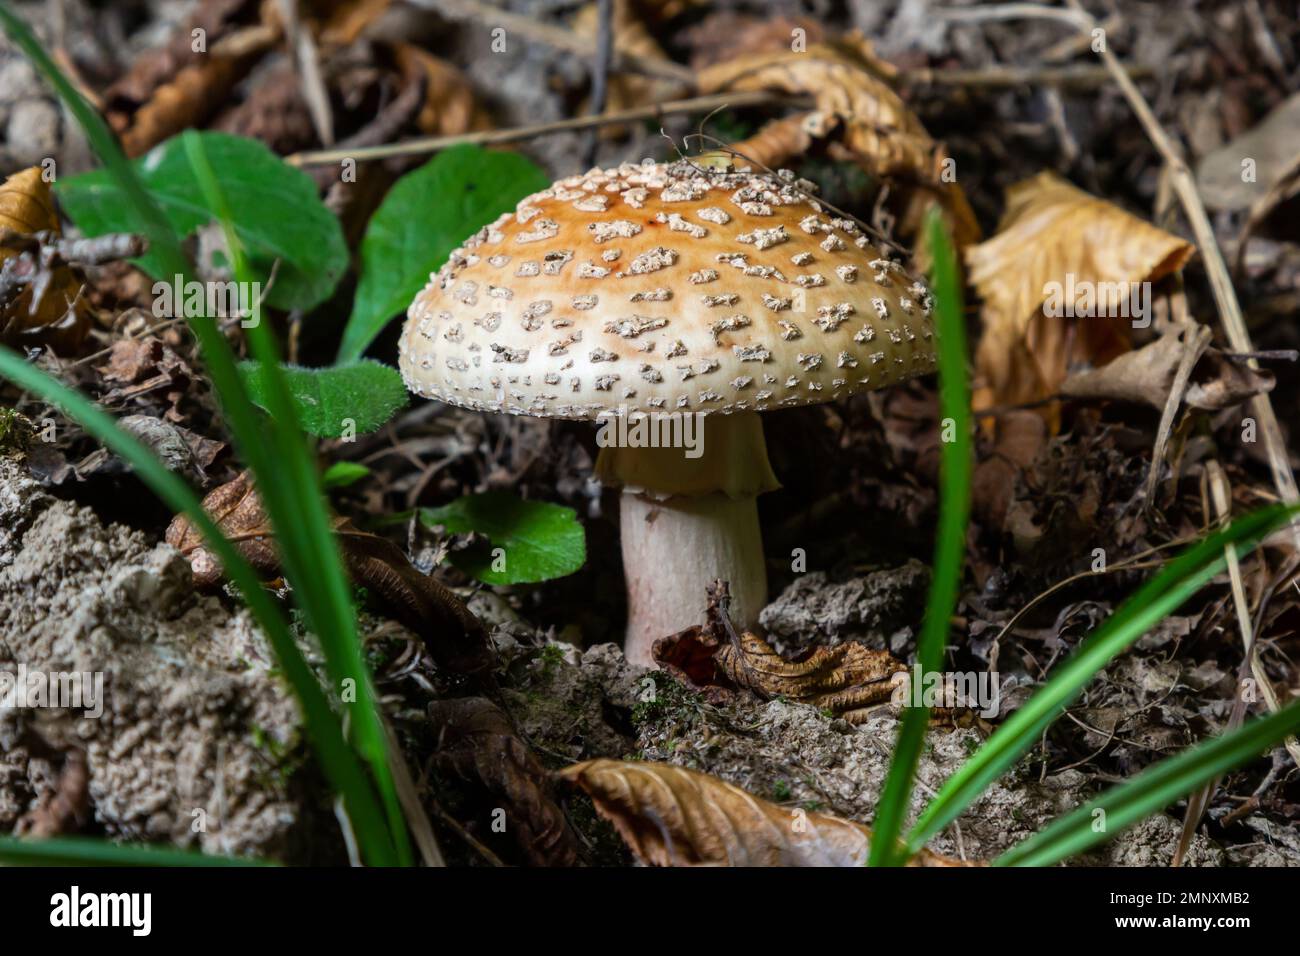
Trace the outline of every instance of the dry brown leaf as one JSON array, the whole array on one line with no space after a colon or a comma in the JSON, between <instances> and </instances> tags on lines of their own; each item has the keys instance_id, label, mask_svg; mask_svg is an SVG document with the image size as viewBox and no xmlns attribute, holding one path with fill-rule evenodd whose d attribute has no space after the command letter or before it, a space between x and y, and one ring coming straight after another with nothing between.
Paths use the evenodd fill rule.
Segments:
<instances>
[{"instance_id":1,"label":"dry brown leaf","mask_svg":"<svg viewBox=\"0 0 1300 956\"><path fill-rule=\"evenodd\" d=\"M941 202L959 248L979 239L979 227L962 191L955 181L944 181L947 155L941 144L936 143L886 79L891 69L874 57L869 44L859 38L855 47L814 44L801 53L789 50L748 55L707 68L700 73L698 83L701 93L765 90L811 96L815 100L816 112L806 120L808 129L835 130L841 143L869 174L894 179L917 190L918 199L924 207L936 198ZM909 214L908 222L920 220Z\"/></svg>"},{"instance_id":2,"label":"dry brown leaf","mask_svg":"<svg viewBox=\"0 0 1300 956\"><path fill-rule=\"evenodd\" d=\"M859 154L870 171L878 175L918 176L923 179L937 181L939 156L938 147L912 112L893 89L860 63L825 45L814 45L801 54L789 50L748 55L709 67L698 75L701 93L767 90L814 96L819 114L838 120L845 130L845 144Z\"/></svg>"},{"instance_id":3,"label":"dry brown leaf","mask_svg":"<svg viewBox=\"0 0 1300 956\"><path fill-rule=\"evenodd\" d=\"M830 648L817 647L808 658L798 662L787 661L757 635L747 632L740 636L740 647L729 645L720 648L717 658L719 670L735 683L772 697L780 695L827 710L854 723L865 719L869 708L889 701L894 690L906 676L906 666L887 652L872 650L857 642L846 642Z\"/></svg>"},{"instance_id":4,"label":"dry brown leaf","mask_svg":"<svg viewBox=\"0 0 1300 956\"><path fill-rule=\"evenodd\" d=\"M454 66L411 44L397 43L393 47L396 62L405 82L412 83L422 79L425 84L424 99L416 123L421 132L430 136L458 135L470 131L488 129L491 124L488 114L478 106L471 84L462 72Z\"/></svg>"},{"instance_id":5,"label":"dry brown leaf","mask_svg":"<svg viewBox=\"0 0 1300 956\"><path fill-rule=\"evenodd\" d=\"M880 706L895 706L896 691L900 700L906 695L908 667L888 652L871 649L857 642L846 642L829 648L818 647L801 660L787 660L759 636L751 632L737 633L728 614L730 599L726 582L717 581L708 586L708 625L692 627L656 641L652 651L655 663L715 703L725 699L733 689L747 689L769 699L779 696L813 706L856 725L863 722ZM968 726L979 723L974 712L964 705L932 708L933 719L942 724ZM955 689L945 683L945 692L956 705Z\"/></svg>"},{"instance_id":6,"label":"dry brown leaf","mask_svg":"<svg viewBox=\"0 0 1300 956\"><path fill-rule=\"evenodd\" d=\"M573 765L559 772L559 777L577 786L590 797L601 816L609 820L640 861L655 866L862 866L867 862L872 832L865 826L835 816L775 805L710 775L669 764L598 759ZM909 864L915 866L956 866L969 865L922 850Z\"/></svg>"},{"instance_id":7,"label":"dry brown leaf","mask_svg":"<svg viewBox=\"0 0 1300 956\"><path fill-rule=\"evenodd\" d=\"M61 352L72 352L82 342L89 329L89 312L80 294L84 282L70 266L60 265L45 269L15 245L0 245L0 275L15 279L13 292L9 298L0 289L0 339L10 345L49 345ZM31 167L13 174L0 185L0 230L7 229L24 236L39 233L61 234L50 186L39 167ZM21 268L29 272L19 281L13 271Z\"/></svg>"},{"instance_id":8,"label":"dry brown leaf","mask_svg":"<svg viewBox=\"0 0 1300 956\"><path fill-rule=\"evenodd\" d=\"M189 22L175 32L165 45L142 54L125 74L104 93L106 117L119 136L127 156L136 157L187 127L199 125L228 101L230 93L271 43L279 38L274 30L261 32L258 43L229 52L232 47L219 48L218 43L259 18L257 0L203 0ZM203 30L205 50L195 51L193 31Z\"/></svg>"},{"instance_id":9,"label":"dry brown leaf","mask_svg":"<svg viewBox=\"0 0 1300 956\"><path fill-rule=\"evenodd\" d=\"M258 573L268 577L279 575L279 559L274 546L270 524L248 472L243 472L235 479L211 491L202 501L203 509ZM190 562L195 585L201 588L211 588L220 582L223 572L217 556L206 547L202 534L184 514L178 514L170 523L165 533L166 542L184 554Z\"/></svg>"},{"instance_id":10,"label":"dry brown leaf","mask_svg":"<svg viewBox=\"0 0 1300 956\"><path fill-rule=\"evenodd\" d=\"M609 74L605 106L606 111L615 111L658 102L671 98L679 88L678 84L637 74L613 71ZM615 52L647 59L668 61L669 57L643 23L630 0L614 0L612 15ZM595 40L598 33L598 5L590 2L578 11L572 22L572 30L577 35ZM617 125L600 128L600 135L609 138L625 135L626 129Z\"/></svg>"},{"instance_id":11,"label":"dry brown leaf","mask_svg":"<svg viewBox=\"0 0 1300 956\"><path fill-rule=\"evenodd\" d=\"M1274 188L1295 160L1297 153L1296 131L1300 126L1300 93L1293 93L1276 106L1259 123L1199 159L1195 172L1198 192L1210 210L1241 210L1256 205ZM1254 176L1244 176L1243 163L1244 158L1251 158Z\"/></svg>"},{"instance_id":12,"label":"dry brown leaf","mask_svg":"<svg viewBox=\"0 0 1300 956\"><path fill-rule=\"evenodd\" d=\"M104 381L115 386L100 398L101 403L111 405L145 396L159 397L167 404L165 417L174 423L185 420L179 405L194 381L193 371L181 356L159 339L152 336L139 338L125 338L114 341L106 364L97 368Z\"/></svg>"},{"instance_id":13,"label":"dry brown leaf","mask_svg":"<svg viewBox=\"0 0 1300 956\"><path fill-rule=\"evenodd\" d=\"M380 601L397 619L421 637L439 665L461 674L489 674L493 661L484 626L452 591L413 567L402 552L387 539L358 530L348 518L335 517L332 524L350 577ZM271 579L282 572L271 526L248 471L212 491L202 500L205 511L258 573ZM166 530L165 541L189 557L196 586L208 588L219 582L223 572L218 558L204 544L202 535L184 514L177 515Z\"/></svg>"},{"instance_id":14,"label":"dry brown leaf","mask_svg":"<svg viewBox=\"0 0 1300 956\"><path fill-rule=\"evenodd\" d=\"M1101 368L1088 370L1069 376L1059 390L1066 397L1084 399L1114 399L1146 404L1160 410L1164 409L1186 346L1186 327L1170 326L1162 336L1142 348L1119 356ZM1233 361L1216 348L1208 347L1197 361L1182 400L1188 407L1214 411L1238 404L1255 395L1270 391L1276 381L1268 371L1252 369L1244 362Z\"/></svg>"},{"instance_id":15,"label":"dry brown leaf","mask_svg":"<svg viewBox=\"0 0 1300 956\"><path fill-rule=\"evenodd\" d=\"M779 52L790 49L795 28L803 30L806 42L818 44L827 42L826 28L817 20L803 16L789 17L782 15L762 17L723 9L711 13L698 23L683 31L676 40L690 48L690 64L693 69L700 70L721 62L749 54Z\"/></svg>"},{"instance_id":16,"label":"dry brown leaf","mask_svg":"<svg viewBox=\"0 0 1300 956\"><path fill-rule=\"evenodd\" d=\"M1084 192L1050 171L1009 187L1006 207L996 235L966 252L970 281L978 290L993 321L1023 329L1047 298L1046 286L1053 281L1064 284L1071 273L1077 283L1085 280L1096 283L1156 281L1182 267L1195 249L1190 243L1150 224L1104 200Z\"/></svg>"},{"instance_id":17,"label":"dry brown leaf","mask_svg":"<svg viewBox=\"0 0 1300 956\"><path fill-rule=\"evenodd\" d=\"M187 128L201 122L225 102L230 91L243 73L237 62L227 57L212 55L180 69L170 82L158 88L147 102L140 105L128 122L118 121L117 125L123 149L130 158L139 157L156 145Z\"/></svg>"},{"instance_id":18,"label":"dry brown leaf","mask_svg":"<svg viewBox=\"0 0 1300 956\"><path fill-rule=\"evenodd\" d=\"M1300 194L1300 153L1296 153L1268 191L1251 205L1245 222L1241 228L1236 243L1235 272L1244 273L1245 256L1251 238L1257 234L1274 238L1293 241L1297 238L1295 200Z\"/></svg>"},{"instance_id":19,"label":"dry brown leaf","mask_svg":"<svg viewBox=\"0 0 1300 956\"><path fill-rule=\"evenodd\" d=\"M1045 172L1008 189L1006 210L996 236L965 251L970 280L983 300L983 334L976 352L976 370L982 384L974 391L974 408L1035 402L1055 393L1074 364L1085 361L1099 366L1129 350L1129 319L1096 318L1081 320L1049 317L1043 313L1050 283L1059 283L1063 289L1088 287L1100 293L1118 283L1154 282L1182 267L1195 249L1191 244L1077 188L1053 173Z\"/></svg>"},{"instance_id":20,"label":"dry brown leaf","mask_svg":"<svg viewBox=\"0 0 1300 956\"><path fill-rule=\"evenodd\" d=\"M810 148L814 135L822 135L817 125L821 118L818 114L800 113L772 121L764 125L758 132L744 140L729 144L730 148L739 154L767 167L776 168L788 162L793 157L802 155Z\"/></svg>"},{"instance_id":21,"label":"dry brown leaf","mask_svg":"<svg viewBox=\"0 0 1300 956\"><path fill-rule=\"evenodd\" d=\"M818 648L802 661L787 661L758 635L748 632L737 635L738 647L728 642L719 643L705 628L694 627L655 642L654 658L661 667L714 701L724 699L729 688L749 689L768 699L779 696L811 705L856 724L865 721L875 708L889 704L896 689L907 679L907 667L887 652L873 650L853 641L830 648Z\"/></svg>"},{"instance_id":22,"label":"dry brown leaf","mask_svg":"<svg viewBox=\"0 0 1300 956\"><path fill-rule=\"evenodd\" d=\"M1017 483L1023 471L1031 465L1047 441L1047 429L1042 417L1028 410L1012 410L999 417L997 440L991 454L977 464L972 475L971 496L972 512L983 525L995 530L1004 529L1008 511L1015 498Z\"/></svg>"},{"instance_id":23,"label":"dry brown leaf","mask_svg":"<svg viewBox=\"0 0 1300 956\"><path fill-rule=\"evenodd\" d=\"M319 36L322 45L336 48L348 46L359 38L385 15L392 6L392 0L349 0L342 3L332 4L320 25Z\"/></svg>"},{"instance_id":24,"label":"dry brown leaf","mask_svg":"<svg viewBox=\"0 0 1300 956\"><path fill-rule=\"evenodd\" d=\"M694 10L709 7L714 0L638 0L637 6L646 17L657 24L666 24Z\"/></svg>"},{"instance_id":25,"label":"dry brown leaf","mask_svg":"<svg viewBox=\"0 0 1300 956\"><path fill-rule=\"evenodd\" d=\"M509 830L532 866L573 866L579 863L578 841L551 792L552 788L547 772L513 728L507 715L495 704L483 697L476 697L432 702L428 710L437 735L436 761L440 769L480 787L509 812Z\"/></svg>"},{"instance_id":26,"label":"dry brown leaf","mask_svg":"<svg viewBox=\"0 0 1300 956\"><path fill-rule=\"evenodd\" d=\"M59 230L59 223L49 185L45 180L39 167L31 167L15 173L7 178L0 186L0 227L5 227L24 234ZM4 249L0 249L0 257L5 255Z\"/></svg>"}]
</instances>

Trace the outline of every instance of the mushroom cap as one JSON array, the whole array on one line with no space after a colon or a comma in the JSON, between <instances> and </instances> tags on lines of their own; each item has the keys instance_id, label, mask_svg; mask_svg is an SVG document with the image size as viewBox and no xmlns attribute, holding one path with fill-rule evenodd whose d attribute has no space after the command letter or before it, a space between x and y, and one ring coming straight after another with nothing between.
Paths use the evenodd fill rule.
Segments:
<instances>
[{"instance_id":1,"label":"mushroom cap","mask_svg":"<svg viewBox=\"0 0 1300 956\"><path fill-rule=\"evenodd\" d=\"M528 198L463 244L413 301L402 333L399 362L407 387L418 394L477 410L587 420L609 413L665 412L727 413L820 403L930 372L935 366L930 294L848 220L830 217L808 194L813 187L786 171L773 175L679 164L629 164L565 179Z\"/></svg>"}]
</instances>

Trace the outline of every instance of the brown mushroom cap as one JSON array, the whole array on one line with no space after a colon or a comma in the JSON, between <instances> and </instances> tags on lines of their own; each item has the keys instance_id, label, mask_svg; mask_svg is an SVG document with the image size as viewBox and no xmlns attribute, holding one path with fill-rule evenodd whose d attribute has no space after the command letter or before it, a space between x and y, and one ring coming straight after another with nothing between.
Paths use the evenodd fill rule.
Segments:
<instances>
[{"instance_id":1,"label":"brown mushroom cap","mask_svg":"<svg viewBox=\"0 0 1300 956\"><path fill-rule=\"evenodd\" d=\"M818 403L885 386L935 369L930 294L847 220L834 218L802 193L812 188L784 171L778 177L726 170L703 170L685 163L629 165L565 179L519 203L518 207L464 243L412 303L402 335L399 364L408 387L419 394L477 410L587 420L612 411L727 413Z\"/></svg>"}]
</instances>

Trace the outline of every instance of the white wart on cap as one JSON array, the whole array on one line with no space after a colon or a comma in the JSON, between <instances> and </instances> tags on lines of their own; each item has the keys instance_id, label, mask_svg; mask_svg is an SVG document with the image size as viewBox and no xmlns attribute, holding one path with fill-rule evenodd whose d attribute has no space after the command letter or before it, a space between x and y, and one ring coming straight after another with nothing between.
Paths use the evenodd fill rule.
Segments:
<instances>
[{"instance_id":1,"label":"white wart on cap","mask_svg":"<svg viewBox=\"0 0 1300 956\"><path fill-rule=\"evenodd\" d=\"M631 164L572 177L528 198L458 248L411 305L400 343L400 366L411 391L476 410L587 420L609 411L729 413L820 403L932 371L935 364L930 293L865 237L853 222L830 215L804 194L813 187L784 172L777 177L679 164Z\"/></svg>"}]
</instances>

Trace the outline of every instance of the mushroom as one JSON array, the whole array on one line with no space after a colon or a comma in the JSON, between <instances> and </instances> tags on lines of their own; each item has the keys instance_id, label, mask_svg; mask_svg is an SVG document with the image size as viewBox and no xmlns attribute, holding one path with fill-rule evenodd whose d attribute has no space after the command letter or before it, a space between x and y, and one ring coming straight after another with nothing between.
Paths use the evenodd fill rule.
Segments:
<instances>
[{"instance_id":1,"label":"mushroom","mask_svg":"<svg viewBox=\"0 0 1300 956\"><path fill-rule=\"evenodd\" d=\"M719 578L730 582L733 614L741 625L753 625L766 600L766 575L755 498L779 486L769 464L758 412L825 402L933 371L935 363L930 294L848 220L831 216L810 196L813 186L784 171L774 176L727 168L703 169L685 161L673 164L629 164L567 178L525 200L459 247L411 305L400 343L400 366L408 388L419 394L480 411L601 421L597 475L605 484L621 487L621 546L628 596L627 657L649 666L654 641L703 619L706 583Z\"/></svg>"}]
</instances>

